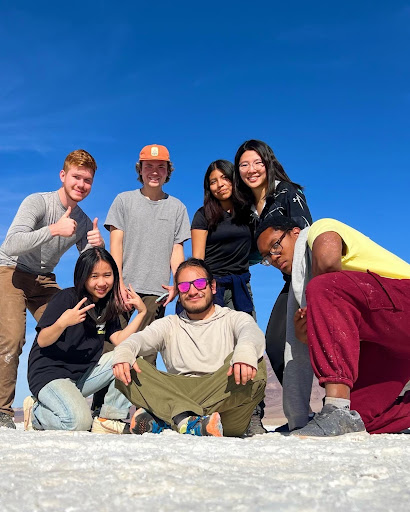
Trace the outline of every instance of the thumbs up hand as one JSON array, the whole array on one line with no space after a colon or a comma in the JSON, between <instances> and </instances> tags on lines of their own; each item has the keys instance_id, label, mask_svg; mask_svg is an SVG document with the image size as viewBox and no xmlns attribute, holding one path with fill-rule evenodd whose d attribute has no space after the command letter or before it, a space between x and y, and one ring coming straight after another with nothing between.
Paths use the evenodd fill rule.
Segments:
<instances>
[{"instance_id":1,"label":"thumbs up hand","mask_svg":"<svg viewBox=\"0 0 410 512\"><path fill-rule=\"evenodd\" d=\"M93 229L87 232L87 239L89 244L94 247L100 246L103 247L104 245L104 241L98 228L98 218L95 218L93 222Z\"/></svg>"},{"instance_id":2,"label":"thumbs up hand","mask_svg":"<svg viewBox=\"0 0 410 512\"><path fill-rule=\"evenodd\" d=\"M70 218L71 211L71 207L69 206L66 211L62 216L56 223L49 226L52 235L54 236L71 237L76 232L77 226L77 222L73 219Z\"/></svg>"}]
</instances>

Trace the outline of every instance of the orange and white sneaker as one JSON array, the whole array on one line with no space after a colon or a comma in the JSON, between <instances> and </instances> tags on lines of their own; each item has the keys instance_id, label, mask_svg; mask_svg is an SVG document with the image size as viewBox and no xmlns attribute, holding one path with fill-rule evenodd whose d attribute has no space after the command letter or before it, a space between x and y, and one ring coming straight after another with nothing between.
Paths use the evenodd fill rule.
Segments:
<instances>
[{"instance_id":1,"label":"orange and white sneaker","mask_svg":"<svg viewBox=\"0 0 410 512\"><path fill-rule=\"evenodd\" d=\"M36 400L30 395L24 399L23 403L24 425L24 430L28 431L33 430L34 430L32 423L32 412L33 406Z\"/></svg>"},{"instance_id":2,"label":"orange and white sneaker","mask_svg":"<svg viewBox=\"0 0 410 512\"><path fill-rule=\"evenodd\" d=\"M130 434L128 423L121 420L108 419L99 417L95 417L92 424L91 432L101 434Z\"/></svg>"},{"instance_id":3,"label":"orange and white sneaker","mask_svg":"<svg viewBox=\"0 0 410 512\"><path fill-rule=\"evenodd\" d=\"M179 429L179 434L188 434L198 436L208 436L223 437L223 428L220 416L218 412L216 412L210 415L200 416L192 416L188 417L186 422L183 423Z\"/></svg>"}]
</instances>

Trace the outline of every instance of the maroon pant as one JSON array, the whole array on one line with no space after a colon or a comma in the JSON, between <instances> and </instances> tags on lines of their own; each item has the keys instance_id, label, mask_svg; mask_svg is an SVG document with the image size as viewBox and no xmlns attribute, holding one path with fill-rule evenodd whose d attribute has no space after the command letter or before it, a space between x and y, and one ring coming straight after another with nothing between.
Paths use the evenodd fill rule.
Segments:
<instances>
[{"instance_id":1,"label":"maroon pant","mask_svg":"<svg viewBox=\"0 0 410 512\"><path fill-rule=\"evenodd\" d=\"M371 433L394 433L410 427L410 392L401 398L397 398L403 387L410 379L410 279L403 280L383 278L373 273L347 271L325 274L314 278L309 284L306 291L307 305L307 325L310 356L314 371L322 386L327 382L347 384L351 389L351 408L359 412L366 426L367 431Z\"/></svg>"}]
</instances>

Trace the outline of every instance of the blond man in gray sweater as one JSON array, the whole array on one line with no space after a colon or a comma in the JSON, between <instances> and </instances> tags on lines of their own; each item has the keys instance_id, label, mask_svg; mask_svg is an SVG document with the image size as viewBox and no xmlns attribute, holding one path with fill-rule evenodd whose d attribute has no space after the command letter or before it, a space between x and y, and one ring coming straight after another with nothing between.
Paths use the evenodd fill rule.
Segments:
<instances>
[{"instance_id":1,"label":"blond man in gray sweater","mask_svg":"<svg viewBox=\"0 0 410 512\"><path fill-rule=\"evenodd\" d=\"M216 283L209 268L202 260L190 258L179 266L175 276L175 283L184 311L179 315L171 315L156 321L142 331L131 336L115 349L113 367L117 382L117 386L138 409L131 420L131 432L135 434L156 433L171 428L182 434L221 436L240 436L244 434L249 424L254 407L263 399L266 382L266 367L263 358L266 338L253 319L251 315L214 305L213 296L216 292ZM159 371L142 358L161 352L167 372Z\"/></svg>"}]
</instances>

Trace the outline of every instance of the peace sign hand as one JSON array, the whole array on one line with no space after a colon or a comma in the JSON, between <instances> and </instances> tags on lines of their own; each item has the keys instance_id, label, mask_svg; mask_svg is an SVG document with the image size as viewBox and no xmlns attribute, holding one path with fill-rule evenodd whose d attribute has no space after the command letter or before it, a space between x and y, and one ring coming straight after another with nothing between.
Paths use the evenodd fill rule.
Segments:
<instances>
[{"instance_id":1,"label":"peace sign hand","mask_svg":"<svg viewBox=\"0 0 410 512\"><path fill-rule=\"evenodd\" d=\"M71 309L67 309L60 317L60 321L64 329L70 326L76 325L85 321L87 311L95 307L95 304L90 304L82 308L80 307L87 301L86 297L79 301L75 307Z\"/></svg>"},{"instance_id":2,"label":"peace sign hand","mask_svg":"<svg viewBox=\"0 0 410 512\"><path fill-rule=\"evenodd\" d=\"M130 286L126 289L128 297L126 301L127 306L128 305L132 305L138 312L139 313L145 312L147 309L145 305L140 296L136 293L131 284L128 285Z\"/></svg>"}]
</instances>

